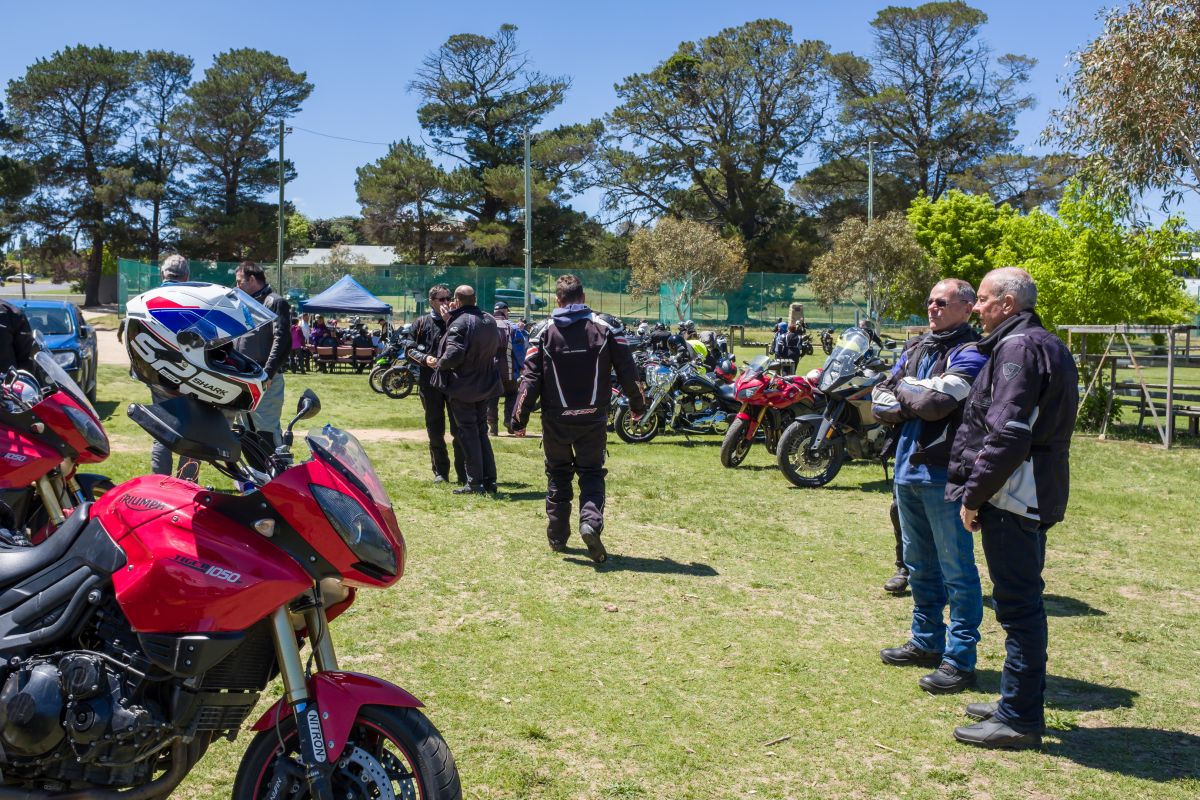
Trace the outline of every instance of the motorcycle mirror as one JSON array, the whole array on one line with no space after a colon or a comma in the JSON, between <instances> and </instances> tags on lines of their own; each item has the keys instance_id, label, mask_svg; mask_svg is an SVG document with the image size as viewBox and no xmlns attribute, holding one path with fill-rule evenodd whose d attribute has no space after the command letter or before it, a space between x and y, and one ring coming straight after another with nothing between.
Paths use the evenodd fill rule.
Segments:
<instances>
[{"instance_id":1,"label":"motorcycle mirror","mask_svg":"<svg viewBox=\"0 0 1200 800\"><path fill-rule=\"evenodd\" d=\"M304 390L297 404L297 414L290 422L283 434L283 443L286 447L290 447L294 440L293 428L300 420L311 418L320 412L321 406L319 398L312 389L308 388Z\"/></svg>"}]
</instances>

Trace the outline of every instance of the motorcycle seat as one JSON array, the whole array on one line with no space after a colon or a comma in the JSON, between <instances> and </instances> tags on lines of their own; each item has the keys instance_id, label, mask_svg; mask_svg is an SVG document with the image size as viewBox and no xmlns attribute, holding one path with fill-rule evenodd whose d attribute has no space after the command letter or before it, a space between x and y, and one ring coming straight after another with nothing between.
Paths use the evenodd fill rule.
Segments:
<instances>
[{"instance_id":1,"label":"motorcycle seat","mask_svg":"<svg viewBox=\"0 0 1200 800\"><path fill-rule=\"evenodd\" d=\"M29 576L37 573L61 559L74 543L90 520L91 504L84 504L77 508L46 540L32 547L8 546L0 545L0 589L5 589Z\"/></svg>"}]
</instances>

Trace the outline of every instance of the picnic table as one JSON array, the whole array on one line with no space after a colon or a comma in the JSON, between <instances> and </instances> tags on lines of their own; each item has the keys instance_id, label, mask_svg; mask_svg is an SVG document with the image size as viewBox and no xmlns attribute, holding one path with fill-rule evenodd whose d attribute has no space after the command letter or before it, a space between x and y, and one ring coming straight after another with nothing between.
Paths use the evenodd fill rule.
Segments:
<instances>
[{"instance_id":1,"label":"picnic table","mask_svg":"<svg viewBox=\"0 0 1200 800\"><path fill-rule=\"evenodd\" d=\"M1139 414L1138 428L1140 432L1148 412L1148 404L1153 400L1165 405L1167 398L1168 384L1152 383L1139 384L1135 381L1121 381L1113 385L1114 396L1123 403L1137 406ZM1200 386L1175 384L1172 388L1171 401L1174 418L1184 417L1188 419L1189 435L1200 436Z\"/></svg>"}]
</instances>

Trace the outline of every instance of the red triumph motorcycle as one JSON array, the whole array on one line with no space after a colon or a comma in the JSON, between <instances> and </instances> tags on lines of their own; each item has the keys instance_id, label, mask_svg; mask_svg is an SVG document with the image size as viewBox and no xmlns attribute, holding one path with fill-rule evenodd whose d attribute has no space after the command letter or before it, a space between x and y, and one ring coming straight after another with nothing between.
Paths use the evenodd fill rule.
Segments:
<instances>
[{"instance_id":1,"label":"red triumph motorcycle","mask_svg":"<svg viewBox=\"0 0 1200 800\"><path fill-rule=\"evenodd\" d=\"M799 413L812 413L819 403L815 383L803 376L782 376L775 373L781 363L767 355L761 355L754 358L737 378L734 387L735 398L741 402L741 408L725 435L720 452L721 464L726 467L736 467L744 461L757 435L761 430L768 451L774 455L781 434Z\"/></svg>"},{"instance_id":2,"label":"red triumph motorcycle","mask_svg":"<svg viewBox=\"0 0 1200 800\"><path fill-rule=\"evenodd\" d=\"M106 476L79 472L80 465L102 462L109 456L110 446L99 417L83 391L46 351L35 353L34 360L43 377L41 381L26 372L10 370L0 385L0 508L6 505L12 511L12 519L0 520L0 528L9 529L15 543L38 541L63 522L73 509L99 496L113 486Z\"/></svg>"},{"instance_id":3,"label":"red triumph motorcycle","mask_svg":"<svg viewBox=\"0 0 1200 800\"><path fill-rule=\"evenodd\" d=\"M356 438L328 425L305 436L311 459L294 464L290 451L295 424L319 412L319 400L309 389L264 471L244 464L237 436L222 413L187 396L129 410L132 419L177 454L209 463L236 482L240 492L221 492L170 476L142 476L126 482L91 504L81 504L45 542L33 547L0 547L0 743L1 797L88 800L156 800L166 798L218 737L234 738L273 676L281 676L284 696L259 719L233 785L233 798L356 798L460 799L461 791L452 755L414 696L380 679L339 669L329 623L353 603L357 589L389 587L403 574L406 549L387 494Z\"/></svg>"}]
</instances>

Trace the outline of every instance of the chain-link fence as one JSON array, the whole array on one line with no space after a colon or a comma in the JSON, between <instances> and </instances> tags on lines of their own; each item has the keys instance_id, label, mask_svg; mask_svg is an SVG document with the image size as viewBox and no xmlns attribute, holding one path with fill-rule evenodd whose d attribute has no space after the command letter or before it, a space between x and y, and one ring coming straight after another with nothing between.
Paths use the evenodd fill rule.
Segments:
<instances>
[{"instance_id":1,"label":"chain-link fence","mask_svg":"<svg viewBox=\"0 0 1200 800\"><path fill-rule=\"evenodd\" d=\"M851 302L824 309L814 300L806 275L749 272L736 292L707 294L678 306L679 287L663 284L657 294L634 296L628 290L630 271L618 269L607 270L558 268L536 268L532 274L533 318L545 316L554 305L554 284L557 277L570 271L582 280L590 307L630 320L677 322L683 317L714 326L742 323L748 327L764 327L788 316L791 303L803 303L804 317L810 325L844 325L853 323L862 307ZM317 295L346 273L381 300L392 305L394 316L408 321L425 312L428 287L437 284L474 286L481 307L489 310L498 299L509 303L513 316L524 315L524 270L520 267L438 266L434 265L344 266L285 266L282 291L294 301ZM120 302L122 314L128 298L160 284L156 265L124 259L120 261ZM236 263L191 261L191 279L233 286ZM274 266L265 266L270 283L278 284Z\"/></svg>"}]
</instances>

